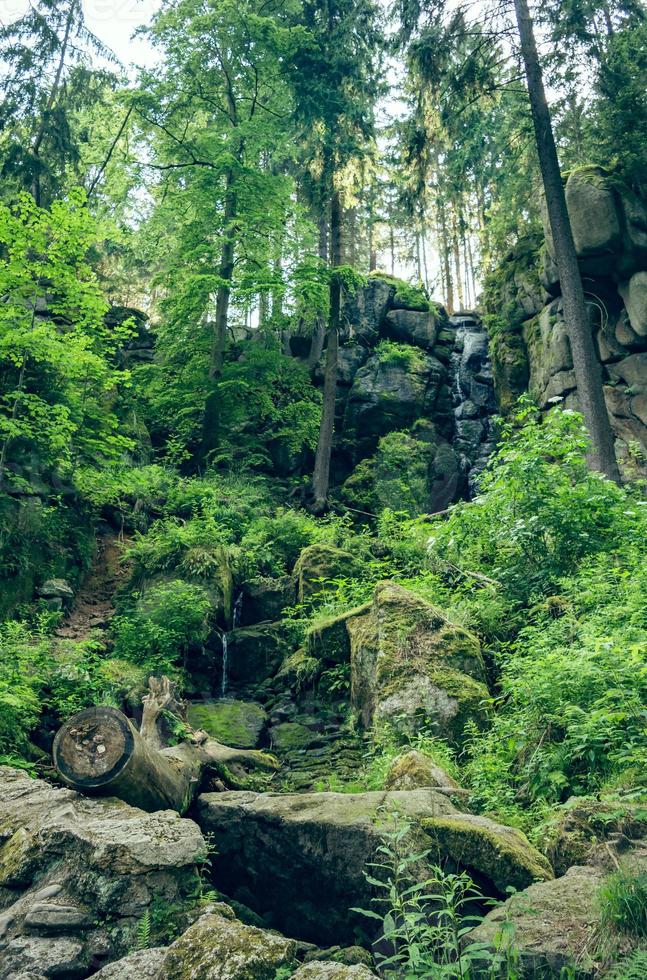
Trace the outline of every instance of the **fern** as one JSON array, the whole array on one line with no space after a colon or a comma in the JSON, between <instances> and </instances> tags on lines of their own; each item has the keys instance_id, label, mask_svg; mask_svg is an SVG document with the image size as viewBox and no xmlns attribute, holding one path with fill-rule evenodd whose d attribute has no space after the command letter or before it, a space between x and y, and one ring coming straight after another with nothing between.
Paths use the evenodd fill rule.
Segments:
<instances>
[{"instance_id":1,"label":"fern","mask_svg":"<svg viewBox=\"0 0 647 980\"><path fill-rule=\"evenodd\" d=\"M607 976L607 980L643 980L647 975L647 949L641 949L635 951L630 955L617 964Z\"/></svg>"},{"instance_id":2,"label":"fern","mask_svg":"<svg viewBox=\"0 0 647 980\"><path fill-rule=\"evenodd\" d=\"M148 949L150 945L151 933L151 914L150 909L147 909L138 921L135 936L135 950L141 950Z\"/></svg>"}]
</instances>

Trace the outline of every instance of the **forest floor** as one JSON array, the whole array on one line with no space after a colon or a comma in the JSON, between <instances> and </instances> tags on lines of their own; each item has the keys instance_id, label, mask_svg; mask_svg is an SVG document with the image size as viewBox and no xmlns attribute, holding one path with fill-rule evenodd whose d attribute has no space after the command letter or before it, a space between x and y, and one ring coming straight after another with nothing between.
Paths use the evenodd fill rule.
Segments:
<instances>
[{"instance_id":1,"label":"forest floor","mask_svg":"<svg viewBox=\"0 0 647 980\"><path fill-rule=\"evenodd\" d=\"M57 637L79 641L85 639L92 631L106 627L115 613L114 596L120 587L128 578L129 572L123 561L123 538L113 532L108 532L98 536L97 547L91 569L77 595L70 611L56 631Z\"/></svg>"}]
</instances>

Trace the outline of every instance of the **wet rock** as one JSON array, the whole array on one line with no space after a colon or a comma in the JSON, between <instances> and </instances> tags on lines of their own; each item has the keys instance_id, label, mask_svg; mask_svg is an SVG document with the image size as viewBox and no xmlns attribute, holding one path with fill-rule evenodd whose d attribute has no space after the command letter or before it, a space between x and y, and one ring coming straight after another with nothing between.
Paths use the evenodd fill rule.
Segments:
<instances>
[{"instance_id":1,"label":"wet rock","mask_svg":"<svg viewBox=\"0 0 647 980\"><path fill-rule=\"evenodd\" d=\"M256 748L268 719L266 711L259 703L234 700L222 700L219 701L195 703L188 706L187 719L193 728L203 730L218 741L239 748Z\"/></svg>"},{"instance_id":2,"label":"wet rock","mask_svg":"<svg viewBox=\"0 0 647 980\"><path fill-rule=\"evenodd\" d=\"M296 942L279 935L247 925L221 914L209 913L202 916L178 939L170 946L159 974L165 980L274 980L280 967L296 967Z\"/></svg>"},{"instance_id":3,"label":"wet rock","mask_svg":"<svg viewBox=\"0 0 647 980\"><path fill-rule=\"evenodd\" d=\"M250 580L244 583L242 590L243 595L240 625L245 626L255 625L261 622L275 622L280 619L282 613L286 606L294 604L295 598L295 588L293 579L289 576L283 576L277 579L267 578L261 578Z\"/></svg>"}]
</instances>

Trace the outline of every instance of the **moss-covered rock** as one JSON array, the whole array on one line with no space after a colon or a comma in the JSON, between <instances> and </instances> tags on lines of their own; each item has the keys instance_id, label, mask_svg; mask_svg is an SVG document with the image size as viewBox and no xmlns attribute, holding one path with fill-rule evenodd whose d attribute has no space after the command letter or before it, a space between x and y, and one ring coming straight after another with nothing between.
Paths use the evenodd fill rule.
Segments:
<instances>
[{"instance_id":1,"label":"moss-covered rock","mask_svg":"<svg viewBox=\"0 0 647 980\"><path fill-rule=\"evenodd\" d=\"M520 890L535 881L550 880L554 875L546 858L533 847L521 831L497 823L483 816L463 813L423 820L421 825L431 839L433 849L437 852L439 860L448 857L460 867L467 867L488 879L501 894L509 885Z\"/></svg>"},{"instance_id":2,"label":"moss-covered rock","mask_svg":"<svg viewBox=\"0 0 647 980\"><path fill-rule=\"evenodd\" d=\"M548 856L558 875L564 874L571 866L587 863L591 858L596 847L619 834L629 840L639 840L647 838L647 806L643 804L615 801L604 802L593 798L579 798L573 797L566 802L551 818L544 828L542 848Z\"/></svg>"},{"instance_id":3,"label":"moss-covered rock","mask_svg":"<svg viewBox=\"0 0 647 980\"><path fill-rule=\"evenodd\" d=\"M262 732L267 722L267 714L262 706L254 702L246 702L238 700L194 703L189 706L187 717L191 726L205 731L215 739L227 745L242 748L253 748L257 746Z\"/></svg>"},{"instance_id":4,"label":"moss-covered rock","mask_svg":"<svg viewBox=\"0 0 647 980\"><path fill-rule=\"evenodd\" d=\"M219 913L209 913L200 917L169 949L160 972L165 980L274 980L280 968L296 966L296 943L274 933L249 926Z\"/></svg>"},{"instance_id":5,"label":"moss-covered rock","mask_svg":"<svg viewBox=\"0 0 647 980\"><path fill-rule=\"evenodd\" d=\"M279 752L288 752L305 748L312 742L315 737L314 733L310 729L303 725L295 722L285 722L273 727L270 732L270 737L273 749Z\"/></svg>"},{"instance_id":6,"label":"moss-covered rock","mask_svg":"<svg viewBox=\"0 0 647 980\"><path fill-rule=\"evenodd\" d=\"M397 730L411 733L422 727L430 727L440 736L459 742L467 720L482 724L486 721L488 692L484 684L485 672L478 641L475 636L448 619L442 611L408 590L392 582L385 582L376 587L370 610L346 621L351 640L351 702L365 728L375 723L387 723Z\"/></svg>"},{"instance_id":7,"label":"moss-covered rock","mask_svg":"<svg viewBox=\"0 0 647 980\"><path fill-rule=\"evenodd\" d=\"M277 677L298 691L315 681L323 669L322 662L315 657L309 655L304 648L300 648L285 658L278 673Z\"/></svg>"},{"instance_id":8,"label":"moss-covered rock","mask_svg":"<svg viewBox=\"0 0 647 980\"><path fill-rule=\"evenodd\" d=\"M348 623L369 610L371 604L366 604L338 615L325 618L316 622L306 633L305 647L308 655L325 664L332 665L350 661L350 638L348 630Z\"/></svg>"},{"instance_id":9,"label":"moss-covered rock","mask_svg":"<svg viewBox=\"0 0 647 980\"><path fill-rule=\"evenodd\" d=\"M441 787L461 790L458 782L444 769L440 766L427 754L419 750L413 749L397 757L393 762L387 774L385 782L385 790L408 790L425 787Z\"/></svg>"},{"instance_id":10,"label":"moss-covered rock","mask_svg":"<svg viewBox=\"0 0 647 980\"><path fill-rule=\"evenodd\" d=\"M245 582L242 588L241 626L249 626L268 621L275 622L280 618L285 607L294 603L295 597L295 587L293 579L289 576L283 576L279 578L258 578Z\"/></svg>"},{"instance_id":11,"label":"moss-covered rock","mask_svg":"<svg viewBox=\"0 0 647 980\"><path fill-rule=\"evenodd\" d=\"M327 582L338 577L350 577L357 569L355 556L347 552L326 543L316 543L303 549L294 568L297 590L297 595L299 602L303 602L324 589Z\"/></svg>"},{"instance_id":12,"label":"moss-covered rock","mask_svg":"<svg viewBox=\"0 0 647 980\"><path fill-rule=\"evenodd\" d=\"M494 387L499 407L504 414L510 411L521 394L527 390L529 378L529 367L527 350L521 333L502 331L493 338L490 344L490 351L492 363Z\"/></svg>"},{"instance_id":13,"label":"moss-covered rock","mask_svg":"<svg viewBox=\"0 0 647 980\"><path fill-rule=\"evenodd\" d=\"M303 964L293 975L293 980L369 980L373 980L377 975L365 965L361 964L349 965L327 961L316 960Z\"/></svg>"}]
</instances>

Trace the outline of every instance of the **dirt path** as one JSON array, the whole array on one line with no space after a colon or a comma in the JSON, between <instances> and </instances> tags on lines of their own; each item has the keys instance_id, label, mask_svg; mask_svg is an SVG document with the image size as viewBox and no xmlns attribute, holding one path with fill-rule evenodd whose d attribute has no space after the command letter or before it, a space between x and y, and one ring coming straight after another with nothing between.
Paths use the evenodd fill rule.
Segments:
<instances>
[{"instance_id":1,"label":"dirt path","mask_svg":"<svg viewBox=\"0 0 647 980\"><path fill-rule=\"evenodd\" d=\"M56 635L64 639L80 640L86 637L91 631L106 627L115 612L113 601L114 594L128 574L128 569L122 564L123 542L116 534L110 533L98 537L96 554L90 571L76 597L71 611L56 631Z\"/></svg>"}]
</instances>

